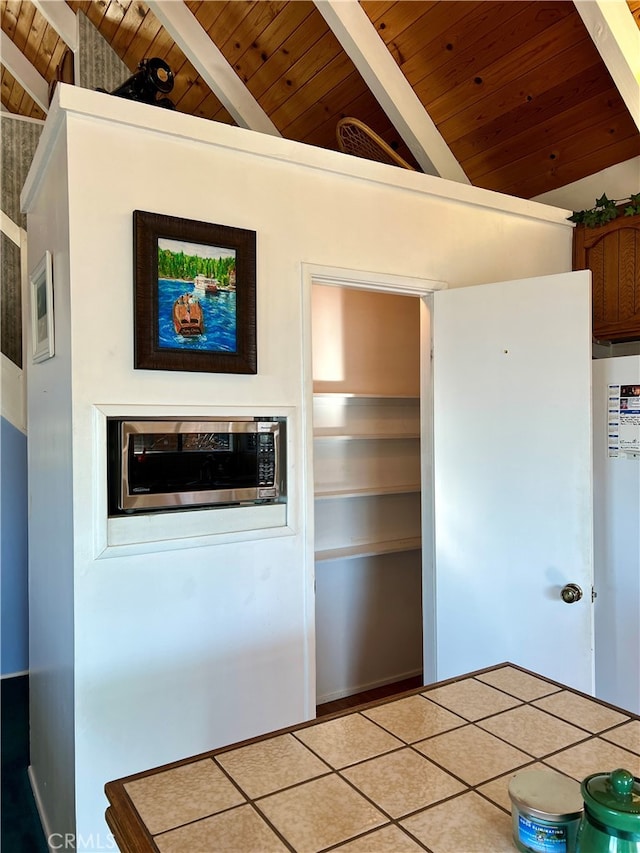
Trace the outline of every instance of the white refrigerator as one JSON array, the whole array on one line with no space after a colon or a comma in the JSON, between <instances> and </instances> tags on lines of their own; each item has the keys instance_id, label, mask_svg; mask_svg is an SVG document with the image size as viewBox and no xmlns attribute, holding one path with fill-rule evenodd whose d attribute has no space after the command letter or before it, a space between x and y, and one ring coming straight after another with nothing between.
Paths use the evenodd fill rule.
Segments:
<instances>
[{"instance_id":1,"label":"white refrigerator","mask_svg":"<svg viewBox=\"0 0 640 853\"><path fill-rule=\"evenodd\" d=\"M640 714L640 355L596 359L593 363L594 526L595 564L595 643L596 693L599 698L636 713Z\"/></svg>"}]
</instances>

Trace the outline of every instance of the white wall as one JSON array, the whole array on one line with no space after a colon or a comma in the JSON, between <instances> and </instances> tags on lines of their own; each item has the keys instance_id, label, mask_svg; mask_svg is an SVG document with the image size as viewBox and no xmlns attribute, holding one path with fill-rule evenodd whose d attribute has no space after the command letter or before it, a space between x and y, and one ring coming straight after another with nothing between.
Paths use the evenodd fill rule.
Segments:
<instances>
[{"instance_id":1,"label":"white wall","mask_svg":"<svg viewBox=\"0 0 640 853\"><path fill-rule=\"evenodd\" d=\"M303 340L302 262L447 281L453 286L570 270L571 232L561 211L421 175L66 86L59 86L24 194L34 259L47 247L54 253L56 284L56 358L32 370L40 377L29 390L30 438L44 443L31 462L33 502L31 541L44 543L33 552L33 638L39 649L40 683L75 679L75 790L78 833L105 833L103 785L107 780L298 721L314 714L312 542L305 514L311 505L311 461L305 453L303 360L310 359L309 341ZM155 551L136 545L101 552L104 529L104 459L102 406L123 411L177 407L182 411L279 409L289 413L289 528L228 540L207 534L205 513L201 538L179 541L179 516L168 517L165 549ZM248 376L133 370L132 211L136 209L252 229L257 232L258 375ZM40 751L53 740L38 691L32 720L36 774L52 762ZM68 797L67 773L41 796L51 823L58 818L58 800ZM65 248L66 224L60 222L65 168L69 174L69 256ZM52 563L65 575L53 584L48 574ZM64 674L59 669L56 649L65 647ZM51 652L42 647L59 632Z\"/></svg>"},{"instance_id":2,"label":"white wall","mask_svg":"<svg viewBox=\"0 0 640 853\"><path fill-rule=\"evenodd\" d=\"M46 832L73 832L75 813L73 786L62 782L73 778L75 745L74 728L74 552L72 496L72 440L71 311L69 288L69 224L67 190L66 131L61 127L39 190L38 205L29 211L28 271L32 272L47 248L53 256L55 323L55 357L36 365L27 357L28 425L29 550L30 677L31 775L34 792L42 810ZM30 327L27 323L26 352L32 352Z\"/></svg>"}]
</instances>

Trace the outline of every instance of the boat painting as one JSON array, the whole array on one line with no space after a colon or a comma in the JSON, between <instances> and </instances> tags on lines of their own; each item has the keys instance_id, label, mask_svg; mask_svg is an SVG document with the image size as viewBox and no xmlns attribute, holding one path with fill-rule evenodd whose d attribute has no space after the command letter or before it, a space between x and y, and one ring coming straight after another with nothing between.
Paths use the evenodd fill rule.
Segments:
<instances>
[{"instance_id":1,"label":"boat painting","mask_svg":"<svg viewBox=\"0 0 640 853\"><path fill-rule=\"evenodd\" d=\"M204 327L202 309L198 300L194 298L191 293L185 293L178 298L174 303L173 310L173 318L174 328L177 334L187 337L204 334Z\"/></svg>"},{"instance_id":2,"label":"boat painting","mask_svg":"<svg viewBox=\"0 0 640 853\"><path fill-rule=\"evenodd\" d=\"M236 249L158 237L158 347L165 349L233 353L237 352L237 322L235 284Z\"/></svg>"}]
</instances>

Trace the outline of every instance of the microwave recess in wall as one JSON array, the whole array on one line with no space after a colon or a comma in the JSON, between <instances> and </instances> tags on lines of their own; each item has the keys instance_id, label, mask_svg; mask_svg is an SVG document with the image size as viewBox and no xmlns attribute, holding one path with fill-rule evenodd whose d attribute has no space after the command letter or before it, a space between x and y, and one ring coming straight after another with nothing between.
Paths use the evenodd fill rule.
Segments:
<instances>
[{"instance_id":1,"label":"microwave recess in wall","mask_svg":"<svg viewBox=\"0 0 640 853\"><path fill-rule=\"evenodd\" d=\"M285 458L286 418L256 417L251 418L163 419L145 419L107 418L108 490L109 516L116 516L134 513L166 512L227 506L248 506L286 502L286 463Z\"/></svg>"}]
</instances>

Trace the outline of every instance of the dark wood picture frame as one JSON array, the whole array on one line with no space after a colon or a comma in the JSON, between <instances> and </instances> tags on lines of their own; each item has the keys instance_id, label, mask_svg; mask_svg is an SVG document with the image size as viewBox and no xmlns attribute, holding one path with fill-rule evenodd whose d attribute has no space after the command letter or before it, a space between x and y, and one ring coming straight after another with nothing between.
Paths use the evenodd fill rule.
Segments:
<instances>
[{"instance_id":1,"label":"dark wood picture frame","mask_svg":"<svg viewBox=\"0 0 640 853\"><path fill-rule=\"evenodd\" d=\"M256 326L256 231L135 210L133 215L134 237L134 368L139 369L255 374L257 369ZM178 249L182 243L193 244L193 257L215 256L218 250L236 261L224 285L214 278L198 275L192 280L175 280L159 278L159 262L160 240ZM215 334L207 342L205 312L214 312L217 298L227 298L234 312L235 326L235 344L218 347ZM193 313L203 321L201 332L178 327L180 322L187 324L185 312L193 326ZM179 288L181 293L174 299L161 290L161 284L173 284L173 296ZM175 335L163 335L168 322L174 323ZM174 307L166 307L172 299Z\"/></svg>"}]
</instances>

